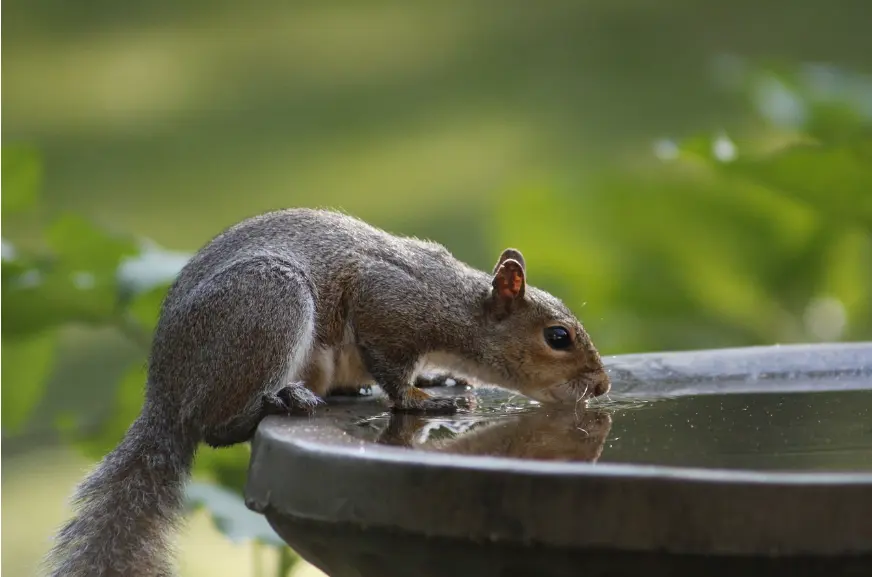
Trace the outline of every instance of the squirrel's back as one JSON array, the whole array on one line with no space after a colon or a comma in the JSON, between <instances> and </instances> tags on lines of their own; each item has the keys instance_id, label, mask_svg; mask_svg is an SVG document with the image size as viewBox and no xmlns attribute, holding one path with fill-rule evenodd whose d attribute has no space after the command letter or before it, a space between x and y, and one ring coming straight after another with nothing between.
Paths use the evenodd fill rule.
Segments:
<instances>
[{"instance_id":1,"label":"squirrel's back","mask_svg":"<svg viewBox=\"0 0 872 577\"><path fill-rule=\"evenodd\" d=\"M469 268L440 244L420 239L394 235L354 217L335 210L306 208L293 208L264 213L246 219L228 228L214 238L195 255L176 281L173 291L189 290L213 274L244 259L259 257L271 257L293 265L306 275L318 281L325 280L375 261L390 263L412 275L419 275L422 271L420 263L430 261L452 271Z\"/></svg>"}]
</instances>

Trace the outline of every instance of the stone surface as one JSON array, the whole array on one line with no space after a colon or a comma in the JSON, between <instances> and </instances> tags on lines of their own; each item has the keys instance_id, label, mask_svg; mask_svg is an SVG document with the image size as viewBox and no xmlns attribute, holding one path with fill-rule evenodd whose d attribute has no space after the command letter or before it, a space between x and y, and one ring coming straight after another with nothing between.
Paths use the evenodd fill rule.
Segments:
<instances>
[{"instance_id":1,"label":"stone surface","mask_svg":"<svg viewBox=\"0 0 872 577\"><path fill-rule=\"evenodd\" d=\"M758 472L596 463L597 450L572 462L454 454L378 444L347 433L343 424L385 411L377 398L335 401L317 418L267 418L255 437L246 496L249 508L263 513L280 535L308 560L332 576L467 575L752 575L784 570L793 575L872 574L872 473ZM849 345L777 347L614 357L605 360L613 372L616 391L644 396L723 393L731 390L759 392L773 386L786 393L817 387L832 390L872 388L872 343Z\"/></svg>"},{"instance_id":2,"label":"stone surface","mask_svg":"<svg viewBox=\"0 0 872 577\"><path fill-rule=\"evenodd\" d=\"M768 346L651 354L633 354L608 357L604 359L617 390L626 393L657 396L663 395L731 393L773 390L774 384L781 393L821 389L821 379L826 379L825 390L864 390L872 388L872 342Z\"/></svg>"}]
</instances>

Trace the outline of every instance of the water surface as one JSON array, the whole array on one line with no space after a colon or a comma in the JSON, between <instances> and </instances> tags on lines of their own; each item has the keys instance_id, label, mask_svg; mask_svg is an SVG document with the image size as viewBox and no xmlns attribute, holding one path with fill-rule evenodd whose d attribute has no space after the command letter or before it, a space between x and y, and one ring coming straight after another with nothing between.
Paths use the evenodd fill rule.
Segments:
<instances>
[{"instance_id":1,"label":"water surface","mask_svg":"<svg viewBox=\"0 0 872 577\"><path fill-rule=\"evenodd\" d=\"M800 471L872 471L872 385L869 390L827 391L823 383L820 392L709 394L653 399L612 396L607 400L595 400L586 408L582 405L555 410L497 388L483 388L461 394L474 395L475 407L470 413L446 417L380 414L349 419L340 426L352 435L375 442L430 451L568 461L591 461L738 469ZM447 387L438 394L459 394Z\"/></svg>"}]
</instances>

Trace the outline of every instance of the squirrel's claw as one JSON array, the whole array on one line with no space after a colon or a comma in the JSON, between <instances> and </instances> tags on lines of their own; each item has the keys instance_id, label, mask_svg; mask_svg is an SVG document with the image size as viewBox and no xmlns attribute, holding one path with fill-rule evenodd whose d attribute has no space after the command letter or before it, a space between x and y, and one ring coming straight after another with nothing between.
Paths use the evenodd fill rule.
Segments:
<instances>
[{"instance_id":1,"label":"squirrel's claw","mask_svg":"<svg viewBox=\"0 0 872 577\"><path fill-rule=\"evenodd\" d=\"M311 413L316 407L325 403L325 401L316 395L301 383L295 383L283 387L274 393L265 393L263 396L263 403L264 409L267 414L290 414L302 412Z\"/></svg>"}]
</instances>

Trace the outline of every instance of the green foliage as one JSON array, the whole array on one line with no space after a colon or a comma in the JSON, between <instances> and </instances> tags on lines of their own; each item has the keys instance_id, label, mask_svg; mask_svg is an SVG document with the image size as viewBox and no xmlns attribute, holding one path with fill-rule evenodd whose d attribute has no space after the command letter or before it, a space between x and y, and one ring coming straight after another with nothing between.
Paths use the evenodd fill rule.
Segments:
<instances>
[{"instance_id":1,"label":"green foliage","mask_svg":"<svg viewBox=\"0 0 872 577\"><path fill-rule=\"evenodd\" d=\"M122 378L115 392L115 396L111 411L107 419L102 422L97 430L85 435L77 433L80 429L79 424L72 420L59 424L69 440L73 441L84 455L95 461L101 458L116 446L125 432L140 412L144 395L144 386L146 378L146 372L144 362L130 367Z\"/></svg>"},{"instance_id":2,"label":"green foliage","mask_svg":"<svg viewBox=\"0 0 872 577\"><path fill-rule=\"evenodd\" d=\"M71 323L98 325L111 323L116 315L119 296L117 270L123 259L135 255L137 250L132 240L109 234L78 216L65 215L50 224L44 233L48 254L22 255L3 261L3 299L4 309L3 335L26 335Z\"/></svg>"},{"instance_id":3,"label":"green foliage","mask_svg":"<svg viewBox=\"0 0 872 577\"><path fill-rule=\"evenodd\" d=\"M868 133L845 140L792 144L767 155L737 158L734 162L721 162L711 153L701 156L712 170L719 171L727 176L741 178L793 198L821 213L829 220L845 222L872 229L872 168L872 139Z\"/></svg>"},{"instance_id":4,"label":"green foliage","mask_svg":"<svg viewBox=\"0 0 872 577\"><path fill-rule=\"evenodd\" d=\"M259 562L260 545L266 546L278 552L279 556L276 572L277 576L287 577L299 560L298 556L288 548L273 530L264 517L249 510L238 492L227 489L219 485L194 482L187 486L187 511L206 510L215 528L233 542L253 541L255 545L255 575L264 574Z\"/></svg>"},{"instance_id":5,"label":"green foliage","mask_svg":"<svg viewBox=\"0 0 872 577\"><path fill-rule=\"evenodd\" d=\"M29 209L35 205L42 179L42 165L40 156L34 149L23 147L4 147L2 154L2 213L5 215Z\"/></svg>"},{"instance_id":6,"label":"green foliage","mask_svg":"<svg viewBox=\"0 0 872 577\"><path fill-rule=\"evenodd\" d=\"M128 304L127 309L129 316L139 325L150 332L154 330L157 324L161 305L166 293L166 287L161 285L147 290L131 298Z\"/></svg>"},{"instance_id":7,"label":"green foliage","mask_svg":"<svg viewBox=\"0 0 872 577\"><path fill-rule=\"evenodd\" d=\"M50 373L57 343L57 336L52 332L44 332L17 339L3 339L2 381L13 385L2 387L2 420L4 429L11 432L18 432L44 394L45 383Z\"/></svg>"},{"instance_id":8,"label":"green foliage","mask_svg":"<svg viewBox=\"0 0 872 577\"><path fill-rule=\"evenodd\" d=\"M273 531L264 517L253 512L247 508L239 494L212 484L193 482L187 488L187 502L189 510L196 510L205 507L216 527L234 543L251 539L280 548L284 543Z\"/></svg>"},{"instance_id":9,"label":"green foliage","mask_svg":"<svg viewBox=\"0 0 872 577\"><path fill-rule=\"evenodd\" d=\"M146 355L166 290L189 255L166 252L145 241L122 235L72 213L47 220L39 231L42 242L37 250L25 250L4 238L2 269L2 303L3 313L2 414L4 433L16 433L26 424L45 393L45 385L52 372L62 329L76 325L114 328L141 347L142 357L125 372L117 387L109 416L96 429L85 434L79 416L63 412L56 420L57 429L86 456L97 461L118 443L141 409L146 377ZM263 518L246 509L241 499L249 457L248 447L240 446L222 451L204 450L197 462L194 474L217 485L196 484L192 489L190 507L208 507L217 528L233 540L250 539L282 549L287 549ZM41 180L41 160L30 148L3 148L3 218L42 208L38 187ZM280 551L284 569L291 568L293 556Z\"/></svg>"},{"instance_id":10,"label":"green foliage","mask_svg":"<svg viewBox=\"0 0 872 577\"><path fill-rule=\"evenodd\" d=\"M201 449L198 455L195 471L200 473L203 477L208 478L221 486L242 494L245 485L250 457L250 446L240 444L228 448L216 449L205 447Z\"/></svg>"},{"instance_id":11,"label":"green foliage","mask_svg":"<svg viewBox=\"0 0 872 577\"><path fill-rule=\"evenodd\" d=\"M796 71L751 71L742 85L761 114L753 135L735 143L724 134L696 136L657 147L667 162L643 163L628 171L607 170L587 175L583 195L574 188L547 187L537 190L517 190L497 206L495 233L500 247L510 244L525 246L532 282L555 288L580 312L603 352L611 353L799 341L867 338L872 332L872 138L869 91L865 100L855 98L855 90L838 89L838 82L855 87L854 79L835 76L830 90L822 94L809 79ZM773 82L780 88L781 114L770 103ZM830 307L826 323L814 319L820 303Z\"/></svg>"}]
</instances>

